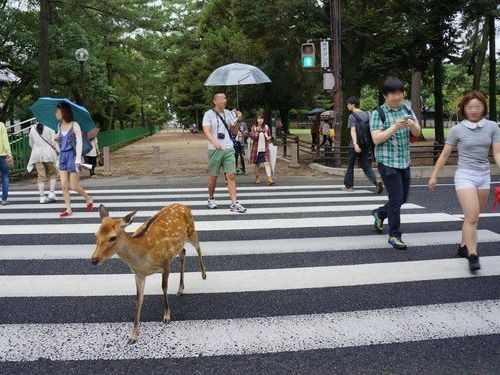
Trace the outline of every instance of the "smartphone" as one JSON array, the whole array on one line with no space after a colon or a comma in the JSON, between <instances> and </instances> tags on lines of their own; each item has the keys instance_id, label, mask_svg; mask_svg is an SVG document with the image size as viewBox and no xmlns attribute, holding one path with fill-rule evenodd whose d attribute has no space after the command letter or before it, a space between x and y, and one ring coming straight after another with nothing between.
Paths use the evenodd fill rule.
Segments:
<instances>
[{"instance_id":1,"label":"smartphone","mask_svg":"<svg viewBox=\"0 0 500 375\"><path fill-rule=\"evenodd\" d=\"M407 121L409 119L413 119L413 116L411 115L407 115L404 117Z\"/></svg>"}]
</instances>

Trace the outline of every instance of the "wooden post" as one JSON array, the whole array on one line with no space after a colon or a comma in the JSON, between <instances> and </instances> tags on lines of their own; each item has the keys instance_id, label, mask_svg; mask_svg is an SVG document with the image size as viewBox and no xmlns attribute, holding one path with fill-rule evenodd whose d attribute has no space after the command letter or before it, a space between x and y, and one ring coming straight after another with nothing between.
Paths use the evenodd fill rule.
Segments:
<instances>
[{"instance_id":1,"label":"wooden post","mask_svg":"<svg viewBox=\"0 0 500 375\"><path fill-rule=\"evenodd\" d=\"M298 151L299 153L298 146L299 146L297 142L293 142L295 143L291 143L291 161L289 165L290 168L300 168L300 164L298 162Z\"/></svg>"},{"instance_id":2,"label":"wooden post","mask_svg":"<svg viewBox=\"0 0 500 375\"><path fill-rule=\"evenodd\" d=\"M153 146L153 153L154 165L153 174L160 174L164 172L162 168L161 169L160 151L160 147L158 146Z\"/></svg>"},{"instance_id":3,"label":"wooden post","mask_svg":"<svg viewBox=\"0 0 500 375\"><path fill-rule=\"evenodd\" d=\"M104 147L103 150L104 168L104 172L108 172L107 173L111 172L110 161L110 152L109 147Z\"/></svg>"}]
</instances>

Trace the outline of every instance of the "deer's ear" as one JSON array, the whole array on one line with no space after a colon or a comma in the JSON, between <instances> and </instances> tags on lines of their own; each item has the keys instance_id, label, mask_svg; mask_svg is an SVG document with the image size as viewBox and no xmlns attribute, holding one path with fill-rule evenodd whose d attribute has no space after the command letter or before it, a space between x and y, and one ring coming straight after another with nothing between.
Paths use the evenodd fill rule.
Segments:
<instances>
[{"instance_id":1,"label":"deer's ear","mask_svg":"<svg viewBox=\"0 0 500 375\"><path fill-rule=\"evenodd\" d=\"M137 214L137 210L136 210L123 217L122 220L122 225L125 227L129 225L133 222L134 219L136 214Z\"/></svg>"},{"instance_id":2,"label":"deer's ear","mask_svg":"<svg viewBox=\"0 0 500 375\"><path fill-rule=\"evenodd\" d=\"M109 217L109 211L102 203L99 207L99 211L101 219L103 219L107 217Z\"/></svg>"}]
</instances>

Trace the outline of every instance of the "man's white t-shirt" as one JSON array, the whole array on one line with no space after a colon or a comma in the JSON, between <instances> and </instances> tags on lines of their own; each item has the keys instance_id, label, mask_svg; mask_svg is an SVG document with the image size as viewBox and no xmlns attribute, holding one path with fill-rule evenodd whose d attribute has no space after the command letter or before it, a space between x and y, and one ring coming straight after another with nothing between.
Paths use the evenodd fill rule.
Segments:
<instances>
[{"instance_id":1,"label":"man's white t-shirt","mask_svg":"<svg viewBox=\"0 0 500 375\"><path fill-rule=\"evenodd\" d=\"M213 109L212 109L205 112L202 123L203 127L207 126L211 126L211 133L214 138L221 146L223 150L233 149L233 143L225 126L222 120L218 117ZM220 113L220 115L225 121L228 126L229 127L234 124L237 119L236 118L231 111L225 109L224 113ZM218 133L224 133L225 135L224 139L218 139L217 136ZM208 145L208 149L216 149L209 140Z\"/></svg>"}]
</instances>

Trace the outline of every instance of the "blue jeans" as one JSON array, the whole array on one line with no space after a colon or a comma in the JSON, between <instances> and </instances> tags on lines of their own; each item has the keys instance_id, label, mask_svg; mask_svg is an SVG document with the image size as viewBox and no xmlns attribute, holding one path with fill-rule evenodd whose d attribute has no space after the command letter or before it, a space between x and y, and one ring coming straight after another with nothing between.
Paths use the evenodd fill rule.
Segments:
<instances>
[{"instance_id":1,"label":"blue jeans","mask_svg":"<svg viewBox=\"0 0 500 375\"><path fill-rule=\"evenodd\" d=\"M378 168L388 194L389 201L377 210L379 217L384 220L388 217L389 236L401 239L402 234L400 226L401 226L401 222L400 215L401 207L407 200L409 192L411 179L410 168L404 169L400 169L389 167L383 164L379 164Z\"/></svg>"},{"instance_id":2,"label":"blue jeans","mask_svg":"<svg viewBox=\"0 0 500 375\"><path fill-rule=\"evenodd\" d=\"M0 156L0 171L2 179L2 201L7 201L8 197L9 181L9 168L7 164L7 156Z\"/></svg>"}]
</instances>

